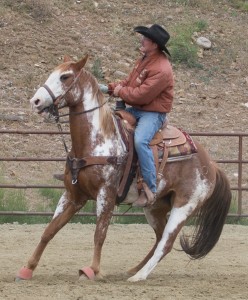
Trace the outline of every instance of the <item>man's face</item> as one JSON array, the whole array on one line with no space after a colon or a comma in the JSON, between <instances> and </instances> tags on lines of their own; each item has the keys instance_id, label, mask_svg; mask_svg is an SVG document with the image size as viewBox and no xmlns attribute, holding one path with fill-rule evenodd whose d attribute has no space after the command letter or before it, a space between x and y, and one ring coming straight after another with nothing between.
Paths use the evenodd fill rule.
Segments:
<instances>
[{"instance_id":1,"label":"man's face","mask_svg":"<svg viewBox=\"0 0 248 300\"><path fill-rule=\"evenodd\" d=\"M153 51L158 47L156 43L155 43L151 40L148 38L144 36L142 36L141 41L141 49L140 47L141 52L145 53L143 54L148 54Z\"/></svg>"}]
</instances>

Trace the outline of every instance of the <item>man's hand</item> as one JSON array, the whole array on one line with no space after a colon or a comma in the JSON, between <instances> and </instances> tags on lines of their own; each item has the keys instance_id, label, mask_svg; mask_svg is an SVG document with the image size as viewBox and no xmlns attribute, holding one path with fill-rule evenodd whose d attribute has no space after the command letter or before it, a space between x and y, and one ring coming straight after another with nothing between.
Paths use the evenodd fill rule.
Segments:
<instances>
[{"instance_id":1,"label":"man's hand","mask_svg":"<svg viewBox=\"0 0 248 300\"><path fill-rule=\"evenodd\" d=\"M121 90L122 86L121 85L117 85L114 90L113 93L114 96L118 97L119 95L119 91Z\"/></svg>"}]
</instances>

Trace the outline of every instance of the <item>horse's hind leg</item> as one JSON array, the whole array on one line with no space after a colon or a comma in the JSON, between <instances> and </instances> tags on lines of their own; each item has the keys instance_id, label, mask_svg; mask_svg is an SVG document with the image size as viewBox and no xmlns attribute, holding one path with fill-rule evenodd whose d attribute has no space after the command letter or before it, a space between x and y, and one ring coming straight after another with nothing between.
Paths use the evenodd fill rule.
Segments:
<instances>
[{"instance_id":1,"label":"horse's hind leg","mask_svg":"<svg viewBox=\"0 0 248 300\"><path fill-rule=\"evenodd\" d=\"M22 268L19 272L16 279L32 279L32 273L37 266L42 254L46 247L48 243L64 225L68 223L68 222L72 217L83 205L75 205L75 203L69 201L67 195L66 191L62 196L59 202L53 218L46 228L41 238L41 239L34 252L28 261L27 266Z\"/></svg>"},{"instance_id":2,"label":"horse's hind leg","mask_svg":"<svg viewBox=\"0 0 248 300\"><path fill-rule=\"evenodd\" d=\"M192 212L193 208L189 205L185 205L179 208L173 207L169 218L164 230L162 237L157 246L152 256L147 262L142 269L139 270L135 275L128 279L128 280L133 282L141 280L145 280L150 273L156 266L161 259L170 252L173 246L175 240L179 232L183 226L187 218Z\"/></svg>"},{"instance_id":3,"label":"horse's hind leg","mask_svg":"<svg viewBox=\"0 0 248 300\"><path fill-rule=\"evenodd\" d=\"M144 210L146 218L149 224L153 229L156 235L156 240L154 245L152 248L143 260L136 266L128 271L129 274L132 275L136 274L148 261L153 255L155 250L156 249L158 244L162 237L165 226L167 222L167 213L171 210L171 206L169 202L159 202L152 207L150 208L145 208Z\"/></svg>"}]
</instances>

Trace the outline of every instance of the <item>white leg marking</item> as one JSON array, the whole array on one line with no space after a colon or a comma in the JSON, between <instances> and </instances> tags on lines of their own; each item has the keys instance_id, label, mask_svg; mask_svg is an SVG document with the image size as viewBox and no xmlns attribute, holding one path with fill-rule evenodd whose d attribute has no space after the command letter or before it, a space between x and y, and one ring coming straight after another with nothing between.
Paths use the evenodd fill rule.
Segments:
<instances>
[{"instance_id":1,"label":"white leg marking","mask_svg":"<svg viewBox=\"0 0 248 300\"><path fill-rule=\"evenodd\" d=\"M104 209L106 200L106 192L105 188L101 188L97 197L97 217L99 217L102 213Z\"/></svg>"},{"instance_id":2,"label":"white leg marking","mask_svg":"<svg viewBox=\"0 0 248 300\"><path fill-rule=\"evenodd\" d=\"M60 199L58 203L54 214L53 219L57 217L59 215L64 211L64 206L67 204L68 200L67 195L66 197L66 192L64 192Z\"/></svg>"}]
</instances>

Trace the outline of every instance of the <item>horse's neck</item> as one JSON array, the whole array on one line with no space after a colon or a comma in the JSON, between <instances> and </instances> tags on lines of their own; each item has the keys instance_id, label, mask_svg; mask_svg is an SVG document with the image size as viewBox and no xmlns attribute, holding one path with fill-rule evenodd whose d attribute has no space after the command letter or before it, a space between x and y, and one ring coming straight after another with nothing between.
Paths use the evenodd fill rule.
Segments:
<instances>
[{"instance_id":1,"label":"horse's neck","mask_svg":"<svg viewBox=\"0 0 248 300\"><path fill-rule=\"evenodd\" d=\"M88 156L110 156L114 152L117 154L122 152L123 150L118 140L115 129L110 135L106 137L102 130L99 115L101 110L97 109L91 112L80 114L82 112L82 108L78 107L70 108L70 127L72 146L72 151L77 158ZM113 129L115 127L112 117L108 119L108 122L112 122Z\"/></svg>"},{"instance_id":2,"label":"horse's neck","mask_svg":"<svg viewBox=\"0 0 248 300\"><path fill-rule=\"evenodd\" d=\"M76 109L70 109L70 129L71 137L72 151L76 157L82 157L90 150L86 149L89 147L88 137L90 134L90 127L88 123L86 121L87 116L78 114L80 111Z\"/></svg>"},{"instance_id":3,"label":"horse's neck","mask_svg":"<svg viewBox=\"0 0 248 300\"><path fill-rule=\"evenodd\" d=\"M91 155L94 156L106 156L122 154L125 150L118 137L112 114L108 105L109 104L104 104L104 100L103 96L99 91L97 83L87 72L83 75L85 76L84 81L86 84L80 88L83 89L82 98L76 105L70 108L70 124L72 143L72 149L76 157L82 157ZM84 112L83 115L79 113Z\"/></svg>"}]
</instances>

